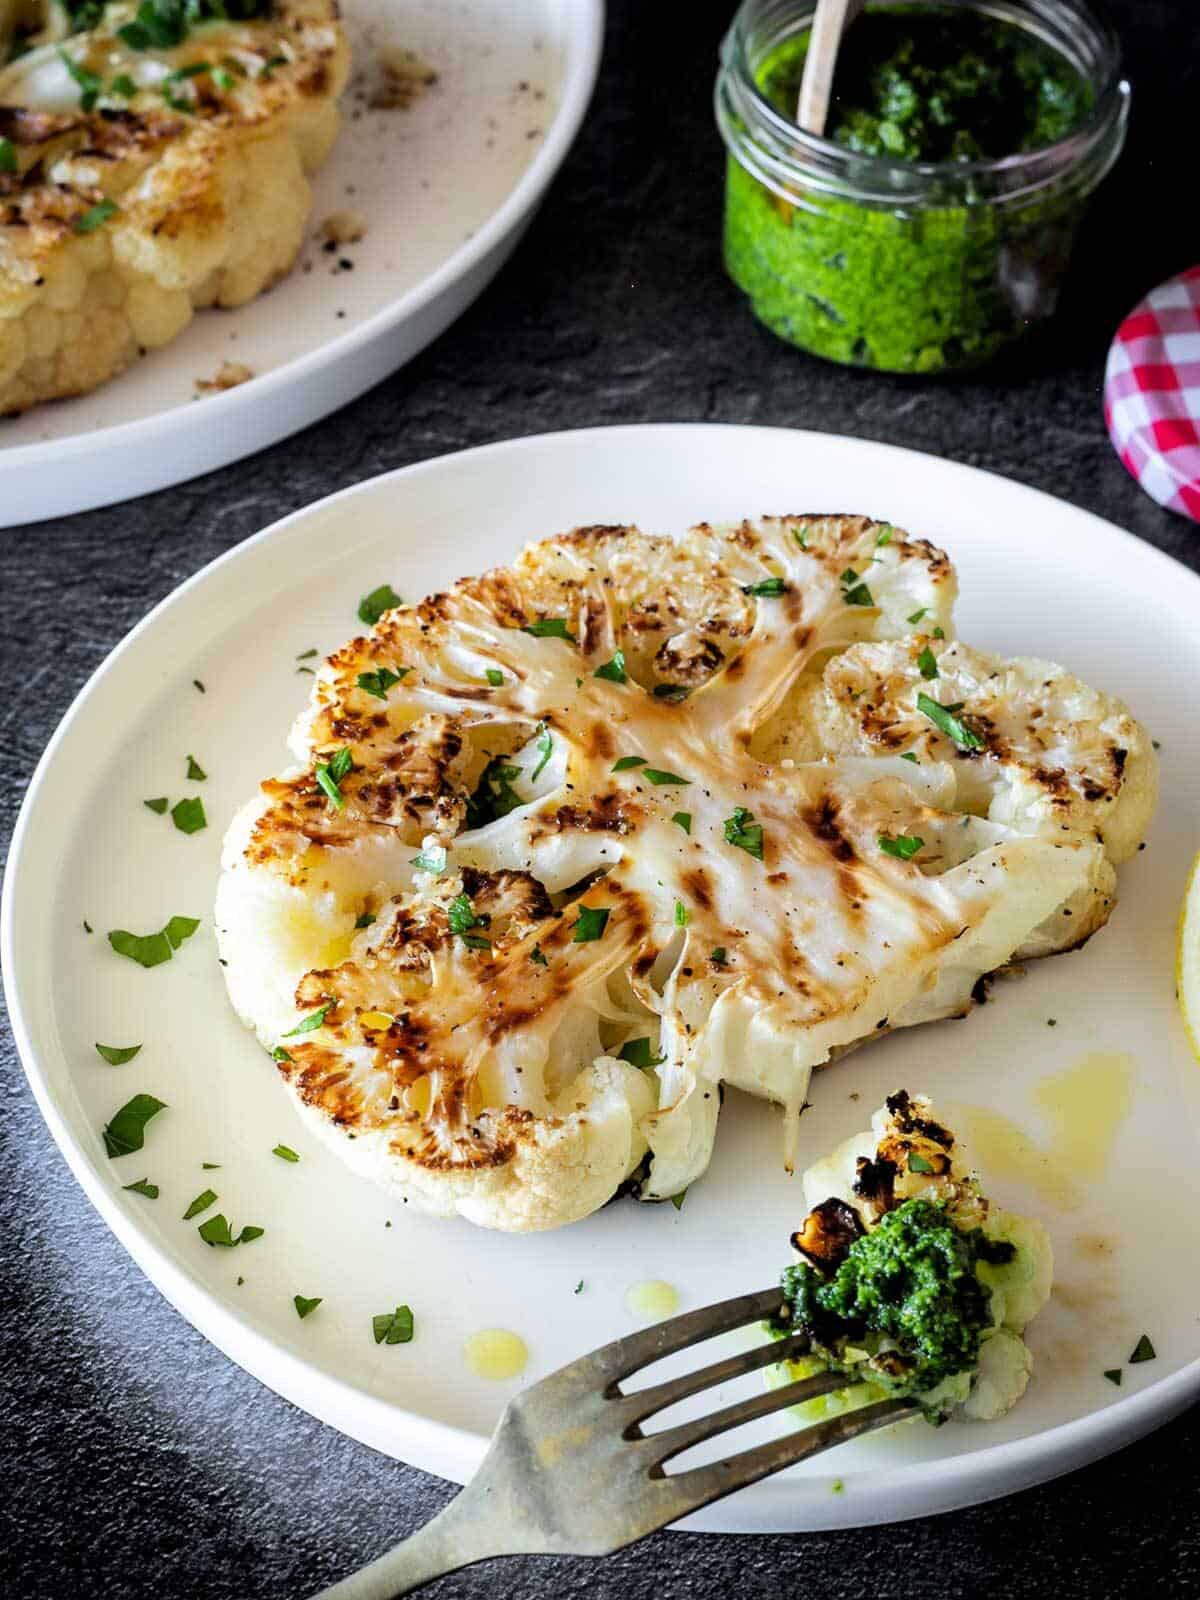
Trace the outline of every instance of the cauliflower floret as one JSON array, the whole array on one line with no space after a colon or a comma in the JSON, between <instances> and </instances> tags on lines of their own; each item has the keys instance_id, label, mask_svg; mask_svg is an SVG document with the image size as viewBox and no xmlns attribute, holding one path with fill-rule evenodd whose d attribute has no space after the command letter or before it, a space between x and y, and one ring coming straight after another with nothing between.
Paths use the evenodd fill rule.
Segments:
<instances>
[{"instance_id":1,"label":"cauliflower floret","mask_svg":"<svg viewBox=\"0 0 1200 1600\"><path fill-rule=\"evenodd\" d=\"M4 16L0 14L0 136L15 153L16 172L0 173L0 415L22 411L44 400L87 392L120 372L143 352L173 341L200 307L242 305L288 273L299 250L312 199L307 176L322 163L337 133L336 100L348 73L348 51L333 0L278 0L260 20L181 25L178 42L160 49L139 38L130 6L110 5L92 31L73 33L58 7L29 50L4 67Z\"/></svg>"},{"instance_id":2,"label":"cauliflower floret","mask_svg":"<svg viewBox=\"0 0 1200 1600\"><path fill-rule=\"evenodd\" d=\"M805 1332L813 1351L780 1364L767 1375L772 1387L833 1368L857 1380L832 1394L793 1408L808 1421L893 1395L913 1393L927 1415L992 1420L1006 1412L1024 1394L1032 1369L1032 1354L1019 1335L1049 1297L1053 1268L1050 1241L1042 1224L989 1205L954 1135L937 1121L929 1099L899 1091L876 1113L871 1126L804 1173L805 1196L812 1209L792 1241L804 1264L784 1274L786 1312L771 1329L778 1334ZM855 1307L849 1333L839 1331L839 1319L849 1314L819 1297L832 1290L835 1304ZM966 1284L944 1265L955 1250L969 1275ZM886 1235L886 1255L876 1265L873 1252ZM874 1246L865 1243L882 1227Z\"/></svg>"},{"instance_id":3,"label":"cauliflower floret","mask_svg":"<svg viewBox=\"0 0 1200 1600\"><path fill-rule=\"evenodd\" d=\"M1110 871L1095 839L1034 835L955 810L952 764L847 757L799 765L762 760L762 732L787 714L796 684L842 652L899 638L928 615L949 617L955 575L944 553L890 525L825 515L700 525L679 541L618 527L588 527L529 547L515 563L390 612L323 663L289 741L298 765L265 785L228 837L217 914L230 994L303 1105L326 1119L348 1158L428 1207L507 1227L554 1226L635 1177L643 1199L672 1197L704 1173L714 1144L723 1082L776 1102L784 1109L784 1161L790 1168L812 1070L887 1031L969 1011L979 983ZM603 1069L606 1156L544 1164L574 1116L587 1126L601 1118L593 1074ZM506 1197L530 1178L534 1150L546 1178L534 1217Z\"/></svg>"}]
</instances>

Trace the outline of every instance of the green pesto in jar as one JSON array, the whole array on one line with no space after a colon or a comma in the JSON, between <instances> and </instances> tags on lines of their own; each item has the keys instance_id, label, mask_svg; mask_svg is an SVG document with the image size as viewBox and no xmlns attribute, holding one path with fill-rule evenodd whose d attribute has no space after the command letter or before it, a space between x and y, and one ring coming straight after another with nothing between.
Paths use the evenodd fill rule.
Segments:
<instances>
[{"instance_id":1,"label":"green pesto in jar","mask_svg":"<svg viewBox=\"0 0 1200 1600\"><path fill-rule=\"evenodd\" d=\"M1062 139L1085 120L1093 105L1090 87L1073 65L1053 47L1015 25L975 11L912 5L869 11L850 28L840 53L826 137L853 155L946 165L946 205L873 207L811 191L786 199L766 188L731 156L728 166L725 229L726 265L762 322L789 341L832 360L900 372L927 373L978 366L1049 310L1082 205L1074 196L1011 211L972 199L971 174L955 167L1039 149ZM757 70L758 89L780 114L793 120L808 42L807 32L784 42Z\"/></svg>"}]
</instances>

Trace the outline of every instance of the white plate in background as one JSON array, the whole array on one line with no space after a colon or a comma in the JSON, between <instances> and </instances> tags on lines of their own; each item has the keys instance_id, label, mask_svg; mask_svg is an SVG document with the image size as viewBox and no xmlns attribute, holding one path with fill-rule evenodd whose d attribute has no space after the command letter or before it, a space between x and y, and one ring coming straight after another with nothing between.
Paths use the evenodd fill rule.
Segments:
<instances>
[{"instance_id":1,"label":"white plate in background","mask_svg":"<svg viewBox=\"0 0 1200 1600\"><path fill-rule=\"evenodd\" d=\"M633 521L656 531L765 511L861 511L892 520L947 547L961 574L961 635L981 648L1049 655L1127 700L1162 740L1163 794L1146 851L1122 869L1121 901L1110 924L1080 952L1035 965L968 1019L895 1034L817 1076L802 1127L802 1161L825 1152L898 1086L1003 1112L1038 1142L1048 1137L1033 1096L1038 1084L1096 1049L1129 1054L1135 1091L1103 1175L1065 1212L1001 1169L988 1182L998 1201L1045 1218L1058 1257L1056 1296L1028 1333L1038 1366L1026 1399L998 1424L903 1427L751 1488L690 1521L702 1529L771 1530L851 1526L934 1512L1021 1488L1117 1448L1186 1406L1200 1391L1200 1285L1188 1270L1200 1246L1200 1073L1186 1046L1173 999L1175 912L1199 837L1200 727L1186 710L1200 675L1200 580L1102 520L1016 484L934 458L854 439L757 428L641 426L535 437L441 458L368 482L298 513L220 558L157 608L99 668L63 722L32 781L13 844L3 910L3 957L14 1028L29 1078L51 1129L91 1200L146 1272L188 1319L265 1384L347 1433L419 1466L462 1481L515 1384L488 1384L466 1370L462 1341L485 1326L511 1327L530 1345L529 1381L631 1327L623 1293L634 1280L667 1279L690 1308L774 1281L803 1208L799 1184L783 1174L778 1113L732 1093L722 1115L712 1169L679 1209L621 1201L558 1233L508 1237L418 1215L352 1175L302 1128L268 1060L228 1009L212 937L211 908L222 830L236 806L287 759L283 739L311 681L295 671L301 651L333 648L355 631L358 597L386 580L410 599L514 554L524 540L583 523ZM204 917L204 927L170 964L147 972L109 951L107 928L153 929L176 913ZM108 1162L98 1130L138 1090L168 1101L139 1155ZM208 1249L181 1212L209 1184L233 1223L265 1226L265 1238L233 1251ZM211 825L190 838L141 806L146 796L203 793ZM370 1318L402 1301L414 1307L418 1336L407 1347L374 1346ZM1144 1330L1158 1351L1114 1389L1102 1372L1123 1364ZM92 1041L145 1044L135 1062L113 1069L97 1060ZM162 1186L155 1203L121 1189L145 1175ZM293 1294L324 1297L318 1312L300 1323ZM202 785L183 781L189 752L210 775ZM279 1140L301 1152L298 1166L271 1156ZM191 1438L197 1418L181 1410L180 1431Z\"/></svg>"},{"instance_id":2,"label":"white plate in background","mask_svg":"<svg viewBox=\"0 0 1200 1600\"><path fill-rule=\"evenodd\" d=\"M96 507L182 481L237 460L331 413L417 354L467 308L510 255L575 137L595 84L602 38L604 0L346 0L343 9L355 61L338 142L315 182L309 236L291 276L238 311L202 311L178 339L91 394L35 408L19 418L0 418L0 529ZM411 49L439 75L406 111L370 108L381 45ZM349 208L361 214L369 230L360 242L327 255L315 235L325 216ZM250 366L256 378L236 388L197 398L197 380L212 378L226 360Z\"/></svg>"}]
</instances>

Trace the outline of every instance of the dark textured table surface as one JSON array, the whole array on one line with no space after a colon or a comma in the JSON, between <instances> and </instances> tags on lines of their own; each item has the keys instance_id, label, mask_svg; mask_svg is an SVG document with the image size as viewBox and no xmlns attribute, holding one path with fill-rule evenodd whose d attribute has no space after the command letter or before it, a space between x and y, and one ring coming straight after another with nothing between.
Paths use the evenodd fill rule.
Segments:
<instances>
[{"instance_id":1,"label":"dark textured table surface","mask_svg":"<svg viewBox=\"0 0 1200 1600\"><path fill-rule=\"evenodd\" d=\"M288 511L383 470L481 442L563 427L644 420L776 423L884 439L993 469L1092 509L1199 567L1200 531L1156 507L1128 478L1107 444L1099 403L1104 353L1117 319L1152 284L1199 259L1188 114L1200 89L1200 28L1193 0L1118 0L1135 102L1129 149L1089 224L1061 321L1019 367L968 382L916 384L835 369L798 355L755 328L722 274L717 243L722 161L709 114L713 61L729 3L683 7L614 0L600 88L582 135L522 247L483 298L423 356L338 416L231 469L132 504L0 535L6 625L0 635L0 821L6 839L37 757L78 688L116 642L155 603L207 561ZM22 1599L300 1596L350 1569L441 1507L451 1487L345 1439L261 1387L194 1332L143 1277L84 1199L40 1120L8 1039L2 1039L0 1250L0 1592ZM1194 1595L1200 1540L1195 1517L1197 1421L1192 1413L1120 1454L1057 1482L964 1513L860 1532L798 1537L659 1536L609 1561L512 1561L445 1579L432 1593L651 1597L912 1594ZM181 1427L179 1392L192 1401Z\"/></svg>"}]
</instances>

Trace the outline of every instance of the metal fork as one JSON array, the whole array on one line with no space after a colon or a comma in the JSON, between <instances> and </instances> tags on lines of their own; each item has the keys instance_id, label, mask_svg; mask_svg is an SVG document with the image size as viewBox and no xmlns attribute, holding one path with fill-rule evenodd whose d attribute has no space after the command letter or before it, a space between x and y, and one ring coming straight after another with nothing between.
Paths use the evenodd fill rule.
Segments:
<instances>
[{"instance_id":1,"label":"metal fork","mask_svg":"<svg viewBox=\"0 0 1200 1600\"><path fill-rule=\"evenodd\" d=\"M915 1401L891 1400L870 1404L715 1462L668 1475L663 1466L684 1451L733 1428L846 1386L846 1375L827 1371L647 1435L640 1426L657 1413L692 1395L806 1351L806 1335L792 1334L647 1388L626 1393L620 1384L663 1357L780 1312L784 1300L779 1288L741 1296L665 1321L595 1350L517 1395L506 1407L477 1475L444 1510L400 1545L323 1594L318 1600L394 1600L475 1562L504 1554L609 1554L740 1488L917 1411Z\"/></svg>"}]
</instances>

